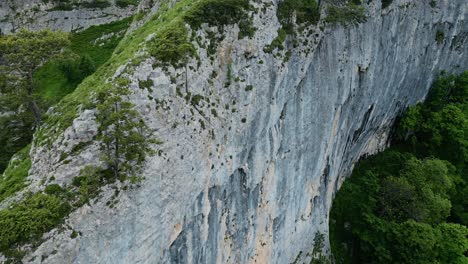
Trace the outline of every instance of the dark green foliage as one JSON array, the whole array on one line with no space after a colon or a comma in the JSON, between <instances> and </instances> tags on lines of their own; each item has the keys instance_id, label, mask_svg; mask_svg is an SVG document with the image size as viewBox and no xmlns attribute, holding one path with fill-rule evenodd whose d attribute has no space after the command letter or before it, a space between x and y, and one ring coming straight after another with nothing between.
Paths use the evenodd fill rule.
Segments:
<instances>
[{"instance_id":1,"label":"dark green foliage","mask_svg":"<svg viewBox=\"0 0 468 264\"><path fill-rule=\"evenodd\" d=\"M330 240L336 263L467 263L468 242L467 215L468 203L466 199L468 192L466 166L467 156L465 131L467 131L466 117L468 92L468 71L458 76L444 76L435 82L424 104L420 104L409 109L397 124L396 137L393 148L358 163L350 179L346 181L334 200L330 218Z\"/></svg>"},{"instance_id":2,"label":"dark green foliage","mask_svg":"<svg viewBox=\"0 0 468 264\"><path fill-rule=\"evenodd\" d=\"M202 100L204 100L204 97L202 95L196 94L192 96L190 100L191 105L195 106L199 106L199 105Z\"/></svg>"},{"instance_id":3,"label":"dark green foliage","mask_svg":"<svg viewBox=\"0 0 468 264\"><path fill-rule=\"evenodd\" d=\"M42 112L37 99L37 95L38 88L33 76L38 70L38 69L50 61L60 57L64 49L70 46L70 42L67 34L60 32L53 32L49 30L43 30L36 32L32 32L22 29L16 34L4 36L0 36L0 51L2 64L0 66L0 75L3 80L2 83L0 93L6 94L16 101L18 105L22 105L28 108L34 116L36 125L40 125Z\"/></svg>"},{"instance_id":4,"label":"dark green foliage","mask_svg":"<svg viewBox=\"0 0 468 264\"><path fill-rule=\"evenodd\" d=\"M157 143L150 139L151 133L135 109L133 104L124 100L124 97L129 95L128 87L129 83L128 79L122 78L118 78L107 91L103 92L98 95L98 99L99 103L97 107L99 113L96 120L100 123L98 139L102 142L102 148L104 152L103 160L112 172L115 179L125 180L128 177L133 177L138 171L140 165L144 162L146 155L153 153L149 143Z\"/></svg>"},{"instance_id":5,"label":"dark green foliage","mask_svg":"<svg viewBox=\"0 0 468 264\"><path fill-rule=\"evenodd\" d=\"M329 264L331 263L329 257L323 251L323 249L325 245L325 237L323 233L318 232L315 234L314 241L314 245L312 251L310 255L312 258L310 264Z\"/></svg>"},{"instance_id":6,"label":"dark green foliage","mask_svg":"<svg viewBox=\"0 0 468 264\"><path fill-rule=\"evenodd\" d=\"M165 65L169 64L175 67L181 67L186 64L189 58L197 56L193 45L188 38L188 31L184 23L189 24L193 30L199 29L202 24L206 23L210 26L217 26L222 33L224 25L238 23L242 27L238 38L251 37L255 31L251 24L251 21L246 11L251 8L247 0L207 0L196 2L190 9L181 16L181 19L176 19L164 28L160 30L150 43L150 54ZM212 32L207 32L210 42L208 49L209 54L213 54L216 47L216 38Z\"/></svg>"},{"instance_id":7,"label":"dark green foliage","mask_svg":"<svg viewBox=\"0 0 468 264\"><path fill-rule=\"evenodd\" d=\"M197 2L193 8L184 16L185 21L194 29L198 29L201 25L201 24L206 23L210 26L217 26L222 30L223 26L236 23L244 19L247 19L245 11L250 8L249 2L246 0L208 0Z\"/></svg>"},{"instance_id":8,"label":"dark green foliage","mask_svg":"<svg viewBox=\"0 0 468 264\"><path fill-rule=\"evenodd\" d=\"M146 80L140 80L139 83L139 87L142 89L150 89L153 85L154 83L152 79L148 79Z\"/></svg>"},{"instance_id":9,"label":"dark green foliage","mask_svg":"<svg viewBox=\"0 0 468 264\"><path fill-rule=\"evenodd\" d=\"M65 3L60 3L55 6L54 7L49 10L51 11L72 11L74 9L74 5L70 3L64 2Z\"/></svg>"},{"instance_id":10,"label":"dark green foliage","mask_svg":"<svg viewBox=\"0 0 468 264\"><path fill-rule=\"evenodd\" d=\"M283 44L286 39L287 35L287 31L282 28L281 28L279 29L278 30L278 36L274 39L270 45L267 45L264 49L264 51L268 53L272 53L275 49L282 50L284 49L284 45Z\"/></svg>"},{"instance_id":11,"label":"dark green foliage","mask_svg":"<svg viewBox=\"0 0 468 264\"><path fill-rule=\"evenodd\" d=\"M117 0L116 3L117 6L123 8L124 8L130 5L136 6L138 5L138 1L136 0Z\"/></svg>"},{"instance_id":12,"label":"dark green foliage","mask_svg":"<svg viewBox=\"0 0 468 264\"><path fill-rule=\"evenodd\" d=\"M83 79L91 74L95 71L96 67L94 62L90 56L86 54L80 58L76 58L76 56L70 56L68 59L57 62L61 70L66 77L69 83L74 84L74 86L78 85Z\"/></svg>"},{"instance_id":13,"label":"dark green foliage","mask_svg":"<svg viewBox=\"0 0 468 264\"><path fill-rule=\"evenodd\" d=\"M183 23L179 22L180 23L175 23L165 29L160 31L153 39L150 45L150 54L164 64L170 64L176 67L180 67L186 64L189 58L196 55L194 46L188 41L188 32Z\"/></svg>"},{"instance_id":14,"label":"dark green foliage","mask_svg":"<svg viewBox=\"0 0 468 264\"><path fill-rule=\"evenodd\" d=\"M81 3L81 7L82 6L86 8L96 8L100 9L105 8L111 6L111 3L107 0L93 0L90 2L85 2Z\"/></svg>"},{"instance_id":15,"label":"dark green foliage","mask_svg":"<svg viewBox=\"0 0 468 264\"><path fill-rule=\"evenodd\" d=\"M384 9L389 6L392 2L394 0L381 0L382 5L382 9Z\"/></svg>"},{"instance_id":16,"label":"dark green foliage","mask_svg":"<svg viewBox=\"0 0 468 264\"><path fill-rule=\"evenodd\" d=\"M55 184L48 184L44 190L45 193L49 195L60 195L64 191L62 187L59 186L61 185Z\"/></svg>"},{"instance_id":17,"label":"dark green foliage","mask_svg":"<svg viewBox=\"0 0 468 264\"><path fill-rule=\"evenodd\" d=\"M444 32L441 30L437 30L436 34L435 39L438 44L442 44L444 41L445 35L444 37Z\"/></svg>"},{"instance_id":18,"label":"dark green foliage","mask_svg":"<svg viewBox=\"0 0 468 264\"><path fill-rule=\"evenodd\" d=\"M37 87L37 93L32 96L41 108L46 109L57 102L66 95L74 90L83 79L91 74L110 57L114 49L124 35L124 32L131 22L131 18L105 25L95 26L81 32L71 34L71 48L73 52L69 52L57 59L48 62L34 73L34 83ZM0 105L3 110L10 110L14 112L14 115L0 117L0 166L0 175L4 170L8 162L12 155L31 143L34 123L34 116L28 111L23 110L19 111L18 100L13 100L17 95L8 96L4 94L0 100ZM117 33L108 39L96 42L96 40L105 34L112 34ZM0 78L0 86L2 86L2 78ZM5 92L7 87L1 88Z\"/></svg>"},{"instance_id":19,"label":"dark green foliage","mask_svg":"<svg viewBox=\"0 0 468 264\"><path fill-rule=\"evenodd\" d=\"M28 172L31 166L31 161L29 157L30 146L28 146L22 150L15 155L13 160L10 163L8 169L7 168L2 176L0 173L0 202L11 195L25 187L25 180L28 175Z\"/></svg>"},{"instance_id":20,"label":"dark green foliage","mask_svg":"<svg viewBox=\"0 0 468 264\"><path fill-rule=\"evenodd\" d=\"M288 34L292 34L294 29L293 18L294 14L296 17L296 24L301 24L305 23L312 24L316 24L320 18L320 12L318 4L315 0L286 0L279 3L278 8L277 15L280 22L283 28Z\"/></svg>"},{"instance_id":21,"label":"dark green foliage","mask_svg":"<svg viewBox=\"0 0 468 264\"><path fill-rule=\"evenodd\" d=\"M90 166L88 166L81 170L80 175L74 178L72 182L73 186L77 187L78 200L76 206L78 206L85 203L89 203L90 200L96 197L99 193L101 187L106 183L111 182L113 178L109 175L109 171L100 169L101 168L97 168Z\"/></svg>"},{"instance_id":22,"label":"dark green foliage","mask_svg":"<svg viewBox=\"0 0 468 264\"><path fill-rule=\"evenodd\" d=\"M468 144L466 132L468 129L468 124L466 115L467 111L468 85L468 72L465 72L459 76L451 76L443 77L436 81L428 95L425 103L410 108L404 115L397 127L398 142L405 143L400 145L404 150L413 152L419 157L436 156L449 161L458 168L460 172L464 169L464 165L468 157Z\"/></svg>"},{"instance_id":23,"label":"dark green foliage","mask_svg":"<svg viewBox=\"0 0 468 264\"><path fill-rule=\"evenodd\" d=\"M16 247L24 243L32 243L41 242L42 234L57 226L70 211L71 207L68 203L58 196L37 193L28 197L21 202L13 205L8 208L0 211L0 250L5 256L10 257L15 255Z\"/></svg>"},{"instance_id":24,"label":"dark green foliage","mask_svg":"<svg viewBox=\"0 0 468 264\"><path fill-rule=\"evenodd\" d=\"M283 43L285 42L288 35L295 35L295 25L303 25L307 26L311 24L315 24L319 21L320 17L320 12L318 4L315 0L286 0L279 3L278 7L277 14L278 19L282 26L278 31L278 36L273 40L271 44L267 45L263 50L268 53L272 53L275 49L282 50L285 48ZM294 24L293 18L297 18L296 19Z\"/></svg>"},{"instance_id":25,"label":"dark green foliage","mask_svg":"<svg viewBox=\"0 0 468 264\"><path fill-rule=\"evenodd\" d=\"M27 146L31 141L33 132L32 128L34 123L34 118L32 114L28 111L18 111L13 113L13 115L0 117L0 175L4 172L10 160L13 155ZM0 105L5 105L4 101L0 99Z\"/></svg>"},{"instance_id":26,"label":"dark green foliage","mask_svg":"<svg viewBox=\"0 0 468 264\"><path fill-rule=\"evenodd\" d=\"M333 6L333 5L328 8L328 12L327 16L325 20L327 23L336 24L340 24L343 26L353 25L365 22L367 19L365 12L366 12L365 8L359 5L354 4L350 3L345 6Z\"/></svg>"},{"instance_id":27,"label":"dark green foliage","mask_svg":"<svg viewBox=\"0 0 468 264\"><path fill-rule=\"evenodd\" d=\"M74 229L70 235L70 238L74 239L75 238L79 235L78 234Z\"/></svg>"}]
</instances>

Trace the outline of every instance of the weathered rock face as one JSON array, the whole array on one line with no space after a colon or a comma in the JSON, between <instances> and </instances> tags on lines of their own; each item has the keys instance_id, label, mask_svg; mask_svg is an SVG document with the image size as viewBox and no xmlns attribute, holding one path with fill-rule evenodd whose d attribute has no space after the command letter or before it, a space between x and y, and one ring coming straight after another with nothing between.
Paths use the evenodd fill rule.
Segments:
<instances>
[{"instance_id":1,"label":"weathered rock face","mask_svg":"<svg viewBox=\"0 0 468 264\"><path fill-rule=\"evenodd\" d=\"M314 234L328 234L328 216L333 196L359 156L377 151L385 146L389 130L394 119L405 107L424 98L434 77L442 70L456 72L467 68L467 2L462 0L438 1L435 9L426 1L394 0L391 6L382 12L379 1L373 1L368 7L370 19L365 23L350 27L331 27L322 32L318 26L308 38L310 45L294 48L290 60L286 62L262 51L276 36L279 25L276 16L276 1L262 13L254 15L254 24L259 29L254 38L237 40L237 25L225 28L225 39L219 44L215 58L212 62L203 49L198 49L202 64L191 62L186 83L185 70L153 68L152 57L141 63L131 76L133 94L130 98L144 118L146 124L157 131L157 137L163 141L164 155L148 158L143 172L145 179L140 187L121 193L118 204L112 209L105 205L114 191L109 187L92 206L86 206L73 213L66 223L82 235L72 240L69 233L52 232L47 240L33 253L25 258L25 262L66 263L291 263L301 251L303 257L312 250ZM81 167L99 160L96 144L92 144L67 164L59 162L59 155L78 142L92 139L96 131L94 113L88 110L83 112L70 128L50 146L33 148L31 176L33 183L53 176L59 184L69 183ZM176 88L187 85L189 92L209 98L196 107L177 95ZM139 89L138 81L152 78L154 85L149 89ZM444 42L435 41L436 31L444 31Z\"/></svg>"},{"instance_id":2,"label":"weathered rock face","mask_svg":"<svg viewBox=\"0 0 468 264\"><path fill-rule=\"evenodd\" d=\"M8 34L22 28L26 28L30 30L38 30L48 28L55 30L60 30L69 32L76 30L82 30L94 25L106 24L115 21L128 17L136 13L138 7L130 6L120 8L111 2L110 6L104 8L78 7L71 8L59 7L59 1L31 0L2 0L0 3L0 33ZM77 4L90 1L75 1Z\"/></svg>"}]
</instances>

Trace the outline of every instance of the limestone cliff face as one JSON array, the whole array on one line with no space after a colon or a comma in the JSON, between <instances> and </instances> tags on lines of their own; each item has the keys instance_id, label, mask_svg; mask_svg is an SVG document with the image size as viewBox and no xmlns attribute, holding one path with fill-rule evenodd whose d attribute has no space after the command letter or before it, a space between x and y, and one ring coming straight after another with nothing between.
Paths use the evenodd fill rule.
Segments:
<instances>
[{"instance_id":1,"label":"limestone cliff face","mask_svg":"<svg viewBox=\"0 0 468 264\"><path fill-rule=\"evenodd\" d=\"M111 209L105 204L114 191L108 187L94 204L81 208L70 216L66 223L82 234L73 240L68 232L51 232L44 243L23 261L35 263L291 263L302 251L301 258L306 258L313 246L314 235L318 232L328 235L328 216L333 196L360 156L377 151L385 146L389 130L395 117L406 107L423 99L434 77L442 70L456 72L467 68L467 2L463 0L440 0L434 9L428 1L394 0L390 7L381 10L380 1L372 1L368 6L368 21L354 27L328 26L322 31L319 26L311 28L311 34L302 36L290 59L276 58L262 49L276 37L279 24L276 15L277 0L254 17L254 24L258 29L253 39L237 39L239 28L235 25L225 28L225 38L218 46L214 60L209 59L205 50L197 46L201 64L191 61L187 76L187 89L206 98L199 106L194 106L178 95L177 86L185 87L185 69L163 69L153 66L154 58L149 58L140 63L130 77L132 94L130 98L144 118L147 125L156 130L157 137L163 141L163 156L148 157L143 173L145 179L139 187L120 193L118 205ZM30 174L31 188L40 188L40 179L54 177L56 183L68 184L83 166L97 163L99 159L97 144L91 144L65 164L60 161L60 153L70 151L73 145L92 139L96 132L95 109L83 109L80 115L51 146L34 146L31 153L33 164ZM148 78L154 81L151 89L139 88L137 82ZM444 31L444 41L435 41L436 31ZM201 30L196 33L203 39L205 34ZM124 74L121 67L115 75ZM263 7L258 0L254 7Z\"/></svg>"},{"instance_id":2,"label":"limestone cliff face","mask_svg":"<svg viewBox=\"0 0 468 264\"><path fill-rule=\"evenodd\" d=\"M0 3L0 32L4 34L8 34L22 28L26 28L30 30L37 30L47 28L54 30L71 31L85 29L94 25L106 24L115 21L128 17L136 13L137 9L134 5L120 8L111 1L109 6L103 8L79 6L80 4L90 2L82 0L75 1L79 7L59 7L60 1L30 0L2 0ZM71 2L61 1L66 4Z\"/></svg>"}]
</instances>

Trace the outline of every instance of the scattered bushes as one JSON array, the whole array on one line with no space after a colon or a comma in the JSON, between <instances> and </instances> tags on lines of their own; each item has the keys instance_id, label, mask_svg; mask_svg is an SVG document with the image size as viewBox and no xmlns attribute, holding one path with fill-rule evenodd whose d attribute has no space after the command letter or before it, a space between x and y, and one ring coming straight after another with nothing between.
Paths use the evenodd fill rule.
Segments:
<instances>
[{"instance_id":1,"label":"scattered bushes","mask_svg":"<svg viewBox=\"0 0 468 264\"><path fill-rule=\"evenodd\" d=\"M117 6L121 8L124 8L131 5L135 6L138 5L138 1L136 0L117 0L116 3Z\"/></svg>"},{"instance_id":2,"label":"scattered bushes","mask_svg":"<svg viewBox=\"0 0 468 264\"><path fill-rule=\"evenodd\" d=\"M225 25L233 24L245 19L248 19L247 15L245 11L251 9L248 0L207 0L198 2L184 15L184 20L195 30L200 28L201 24L206 23L210 26L217 26L221 32Z\"/></svg>"},{"instance_id":3,"label":"scattered bushes","mask_svg":"<svg viewBox=\"0 0 468 264\"><path fill-rule=\"evenodd\" d=\"M443 31L441 30L437 30L436 34L435 39L438 44L442 44L444 42L445 36Z\"/></svg>"},{"instance_id":4,"label":"scattered bushes","mask_svg":"<svg viewBox=\"0 0 468 264\"><path fill-rule=\"evenodd\" d=\"M297 24L301 24L306 23L315 24L319 21L320 17L320 12L318 4L315 0L286 0L279 3L277 14L279 20L282 25L283 29L289 34L294 33L293 29L294 27L293 22L293 18L295 14Z\"/></svg>"},{"instance_id":5,"label":"scattered bushes","mask_svg":"<svg viewBox=\"0 0 468 264\"><path fill-rule=\"evenodd\" d=\"M277 37L273 40L271 44L267 45L264 49L264 51L268 53L272 53L275 49L282 50L284 49L284 45L283 44L286 39L287 35L287 32L283 28L279 28L281 29L278 29L278 33Z\"/></svg>"},{"instance_id":6,"label":"scattered bushes","mask_svg":"<svg viewBox=\"0 0 468 264\"><path fill-rule=\"evenodd\" d=\"M328 12L327 16L325 20L327 23L336 24L340 24L344 26L352 25L365 22L367 18L365 14L366 11L364 7L350 3L345 6L333 6L333 5L328 8Z\"/></svg>"},{"instance_id":7,"label":"scattered bushes","mask_svg":"<svg viewBox=\"0 0 468 264\"><path fill-rule=\"evenodd\" d=\"M109 1L105 0L93 0L90 2L83 2L81 5L86 8L97 8L102 9L111 6L111 3Z\"/></svg>"},{"instance_id":8,"label":"scattered bushes","mask_svg":"<svg viewBox=\"0 0 468 264\"><path fill-rule=\"evenodd\" d=\"M149 44L150 54L156 58L165 65L170 64L176 67L180 67L186 64L187 60L191 57L197 56L194 47L188 39L188 31L184 23L189 24L193 30L199 29L202 24L206 23L210 26L216 26L222 32L225 25L239 23L240 29L239 38L248 37L252 37L255 31L251 21L246 11L250 9L249 1L244 0L207 0L196 2L192 7L179 17L168 23L166 27L160 30ZM215 47L216 38L212 32L207 32L211 41L208 50L211 55Z\"/></svg>"},{"instance_id":9,"label":"scattered bushes","mask_svg":"<svg viewBox=\"0 0 468 264\"><path fill-rule=\"evenodd\" d=\"M381 0L382 5L382 9L384 9L390 5L393 1L394 0Z\"/></svg>"},{"instance_id":10,"label":"scattered bushes","mask_svg":"<svg viewBox=\"0 0 468 264\"><path fill-rule=\"evenodd\" d=\"M24 243L40 243L43 233L47 232L62 222L64 217L70 212L71 208L70 204L65 200L58 196L41 193L36 193L28 197L21 202L13 205L9 208L0 211L0 250L6 257L13 257L22 256L18 252L17 247Z\"/></svg>"}]
</instances>

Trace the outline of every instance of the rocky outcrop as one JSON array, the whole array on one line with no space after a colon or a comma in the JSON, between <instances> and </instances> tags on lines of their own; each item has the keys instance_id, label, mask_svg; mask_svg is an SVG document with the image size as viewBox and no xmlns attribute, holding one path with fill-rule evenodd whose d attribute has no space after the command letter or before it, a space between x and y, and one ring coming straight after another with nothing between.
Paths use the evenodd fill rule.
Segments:
<instances>
[{"instance_id":1,"label":"rocky outcrop","mask_svg":"<svg viewBox=\"0 0 468 264\"><path fill-rule=\"evenodd\" d=\"M382 11L380 1L372 1L368 6L368 21L354 26L323 26L322 22L298 39L298 47L287 47L292 51L290 59L264 52L263 48L275 38L280 25L276 16L277 1L251 2L258 10L265 9L253 16L254 26L259 29L252 39L238 39L239 26L224 27L224 39L219 44L213 61L202 46L196 43L200 64L193 59L186 69L164 69L154 66L154 57L143 60L129 76L133 93L129 99L136 105L146 124L156 131L157 138L164 142L162 147L163 154L147 158L142 174L145 178L139 187L120 193L118 203L112 208L105 204L115 192L107 186L102 195L90 206L84 206L70 216L66 223L81 235L70 239L70 232L52 231L37 250L24 258L24 262L43 263L291 263L302 251L301 258L308 258L316 232L328 235L328 216L333 196L360 156L385 148L391 123L402 110L424 98L434 77L443 70L457 72L467 68L467 2L462 0L438 1L435 8L428 1L394 0L391 6ZM59 162L61 153L82 141L92 140L96 130L94 111L85 110L65 132L49 145L34 147L32 151L31 188L39 188L40 180L53 177L60 184L69 183L81 167L99 160L97 145L93 142L68 163ZM205 99L195 104L181 96L186 90ZM150 89L139 87L139 80L153 80ZM205 26L196 33L202 43L206 39ZM443 41L435 41L438 30L444 33ZM115 75L126 72L121 66Z\"/></svg>"},{"instance_id":2,"label":"rocky outcrop","mask_svg":"<svg viewBox=\"0 0 468 264\"><path fill-rule=\"evenodd\" d=\"M125 7L119 7L109 0L109 6L97 7L87 6L82 4L92 2L82 0L73 2L77 6L65 6L73 1L69 1L23 0L4 0L0 2L0 33L7 34L14 32L22 28L26 28L30 30L38 30L46 28L54 30L71 31L82 30L94 25L106 24L112 22L134 15L137 11L137 7L133 5Z\"/></svg>"}]
</instances>

